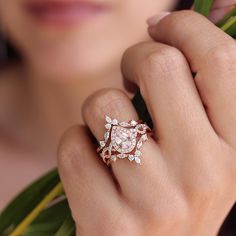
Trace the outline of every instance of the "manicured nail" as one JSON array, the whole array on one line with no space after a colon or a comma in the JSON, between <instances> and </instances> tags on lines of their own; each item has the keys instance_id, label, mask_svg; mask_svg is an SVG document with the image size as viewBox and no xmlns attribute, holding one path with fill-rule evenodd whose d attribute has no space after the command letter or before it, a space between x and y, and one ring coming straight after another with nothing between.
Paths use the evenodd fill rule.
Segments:
<instances>
[{"instance_id":1,"label":"manicured nail","mask_svg":"<svg viewBox=\"0 0 236 236\"><path fill-rule=\"evenodd\" d=\"M170 12L162 12L158 14L151 17L146 20L148 21L146 21L149 26L153 26L155 25L162 19L166 16L170 14Z\"/></svg>"}]
</instances>

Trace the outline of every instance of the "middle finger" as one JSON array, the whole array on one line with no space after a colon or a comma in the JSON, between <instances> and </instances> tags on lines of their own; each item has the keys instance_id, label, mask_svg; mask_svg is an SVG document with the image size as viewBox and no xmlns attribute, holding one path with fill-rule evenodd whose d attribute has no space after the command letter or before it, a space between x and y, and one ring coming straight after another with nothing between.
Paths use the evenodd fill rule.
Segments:
<instances>
[{"instance_id":1,"label":"middle finger","mask_svg":"<svg viewBox=\"0 0 236 236\"><path fill-rule=\"evenodd\" d=\"M125 78L130 80L137 84L140 88L141 93L146 103L153 120L154 128L158 137L160 147L167 144L171 147L176 147L180 145L183 147L190 146L199 146L200 142L205 142L205 138L209 136L210 132L214 133L197 90L188 64L182 53L176 48L163 44L155 42L145 42L134 46L127 50L123 57L122 66L122 70Z\"/></svg>"}]
</instances>

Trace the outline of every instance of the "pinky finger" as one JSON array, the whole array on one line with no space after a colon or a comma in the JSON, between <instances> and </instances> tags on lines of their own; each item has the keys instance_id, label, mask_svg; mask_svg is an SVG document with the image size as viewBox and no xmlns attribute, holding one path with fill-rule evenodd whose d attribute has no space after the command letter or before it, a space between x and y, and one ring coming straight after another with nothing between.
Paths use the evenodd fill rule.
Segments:
<instances>
[{"instance_id":1,"label":"pinky finger","mask_svg":"<svg viewBox=\"0 0 236 236\"><path fill-rule=\"evenodd\" d=\"M101 228L102 232L111 230L108 224L109 220L113 221L121 211L121 203L117 189L108 168L104 164L98 157L93 146L86 128L82 126L76 126L67 131L63 137L59 146L58 153L58 166L59 172L68 200L77 228L78 235L97 235L97 230Z\"/></svg>"}]
</instances>

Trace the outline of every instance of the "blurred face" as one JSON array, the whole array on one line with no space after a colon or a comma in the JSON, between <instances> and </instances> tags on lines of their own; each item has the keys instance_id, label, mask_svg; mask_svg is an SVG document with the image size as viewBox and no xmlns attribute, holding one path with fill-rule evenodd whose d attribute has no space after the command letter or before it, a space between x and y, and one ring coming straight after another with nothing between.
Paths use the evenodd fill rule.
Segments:
<instances>
[{"instance_id":1,"label":"blurred face","mask_svg":"<svg viewBox=\"0 0 236 236\"><path fill-rule=\"evenodd\" d=\"M173 7L177 0L82 0L1 0L0 7L1 24L2 24L7 36L20 51L25 59L36 69L42 71L50 77L55 78L63 78L77 76L86 76L103 72L105 70L111 68L119 63L122 54L127 47L147 37L145 20L154 14Z\"/></svg>"}]
</instances>

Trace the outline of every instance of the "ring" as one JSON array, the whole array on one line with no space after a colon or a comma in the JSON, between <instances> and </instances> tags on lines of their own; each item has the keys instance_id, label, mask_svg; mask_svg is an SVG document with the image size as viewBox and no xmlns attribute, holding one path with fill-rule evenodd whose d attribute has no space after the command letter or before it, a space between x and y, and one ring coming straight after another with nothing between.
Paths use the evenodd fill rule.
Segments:
<instances>
[{"instance_id":1,"label":"ring","mask_svg":"<svg viewBox=\"0 0 236 236\"><path fill-rule=\"evenodd\" d=\"M109 165L114 162L118 159L122 159L127 158L130 162L135 161L136 163L141 165L141 158L142 154L141 150L140 150L144 142L148 140L148 134L152 132L150 128L144 123L140 120L136 121L131 119L129 122L120 122L116 119L113 119L106 115L105 119L106 123L105 125L106 131L104 135L104 140L99 142L100 145L97 150L104 162Z\"/></svg>"}]
</instances>

